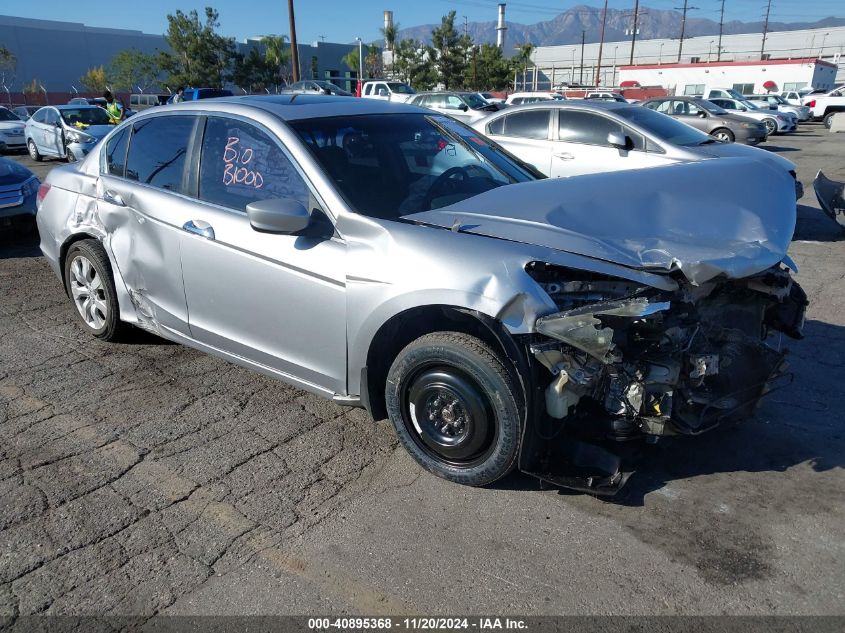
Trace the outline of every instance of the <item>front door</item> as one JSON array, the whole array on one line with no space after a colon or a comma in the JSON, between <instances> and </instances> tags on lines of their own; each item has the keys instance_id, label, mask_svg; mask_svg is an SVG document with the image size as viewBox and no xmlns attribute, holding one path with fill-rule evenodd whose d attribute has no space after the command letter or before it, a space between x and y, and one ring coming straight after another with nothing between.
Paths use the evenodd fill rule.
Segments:
<instances>
[{"instance_id":1,"label":"front door","mask_svg":"<svg viewBox=\"0 0 845 633\"><path fill-rule=\"evenodd\" d=\"M186 223L181 242L182 269L192 337L202 343L252 361L330 393L346 393L346 297L345 280L346 248L290 157L270 132L236 118L213 116L207 119L201 150L198 181L198 198L180 219ZM244 210L248 203L267 198L297 199L312 212L312 228L296 236L254 231Z\"/></svg>"},{"instance_id":2,"label":"front door","mask_svg":"<svg viewBox=\"0 0 845 633\"><path fill-rule=\"evenodd\" d=\"M565 109L558 109L557 133L552 154L551 177L559 177L642 168L660 165L666 162L662 155L647 151L645 139L641 135L612 119L593 112ZM620 133L630 140L628 149L621 149L609 144L608 135L612 132Z\"/></svg>"}]
</instances>

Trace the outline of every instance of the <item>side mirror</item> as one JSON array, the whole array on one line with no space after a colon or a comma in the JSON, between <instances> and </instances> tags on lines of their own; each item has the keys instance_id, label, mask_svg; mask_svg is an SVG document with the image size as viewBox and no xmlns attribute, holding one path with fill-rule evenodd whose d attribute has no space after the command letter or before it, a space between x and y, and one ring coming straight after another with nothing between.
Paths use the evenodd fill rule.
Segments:
<instances>
[{"instance_id":1,"label":"side mirror","mask_svg":"<svg viewBox=\"0 0 845 633\"><path fill-rule=\"evenodd\" d=\"M607 139L607 143L611 146L621 150L630 150L633 144L629 137L620 132L609 132Z\"/></svg>"},{"instance_id":2,"label":"side mirror","mask_svg":"<svg viewBox=\"0 0 845 633\"><path fill-rule=\"evenodd\" d=\"M310 224L310 214L301 202L291 199L269 199L253 202L247 205L246 210L251 226L258 231L285 234L292 234L303 230Z\"/></svg>"},{"instance_id":3,"label":"side mirror","mask_svg":"<svg viewBox=\"0 0 845 633\"><path fill-rule=\"evenodd\" d=\"M324 95L331 95L331 90L327 88L322 88L320 92Z\"/></svg>"},{"instance_id":4,"label":"side mirror","mask_svg":"<svg viewBox=\"0 0 845 633\"><path fill-rule=\"evenodd\" d=\"M467 112L469 108L468 107L466 104L461 104L458 108L464 112Z\"/></svg>"},{"instance_id":5,"label":"side mirror","mask_svg":"<svg viewBox=\"0 0 845 633\"><path fill-rule=\"evenodd\" d=\"M702 111L699 111L697 116L698 116L701 118L706 118L706 116L707 116L705 111L701 110Z\"/></svg>"}]
</instances>

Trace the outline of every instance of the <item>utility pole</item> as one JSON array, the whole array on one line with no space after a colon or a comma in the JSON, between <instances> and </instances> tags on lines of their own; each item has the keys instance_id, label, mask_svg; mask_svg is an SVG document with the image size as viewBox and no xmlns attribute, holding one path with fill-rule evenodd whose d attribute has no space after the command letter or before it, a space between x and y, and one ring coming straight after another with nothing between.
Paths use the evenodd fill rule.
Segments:
<instances>
[{"instance_id":1,"label":"utility pole","mask_svg":"<svg viewBox=\"0 0 845 633\"><path fill-rule=\"evenodd\" d=\"M468 17L465 15L463 16L464 20L464 36L466 37L468 34Z\"/></svg>"},{"instance_id":2,"label":"utility pole","mask_svg":"<svg viewBox=\"0 0 845 633\"><path fill-rule=\"evenodd\" d=\"M300 81L299 59L295 25L295 21L293 0L288 0L288 5L290 29L291 55L292 69L292 77L294 82Z\"/></svg>"},{"instance_id":3,"label":"utility pole","mask_svg":"<svg viewBox=\"0 0 845 633\"><path fill-rule=\"evenodd\" d=\"M605 0L603 12L602 24L600 38L600 45L598 55L595 79L595 84L597 88L601 85L600 77L603 45L607 13L608 0Z\"/></svg>"},{"instance_id":4,"label":"utility pole","mask_svg":"<svg viewBox=\"0 0 845 633\"><path fill-rule=\"evenodd\" d=\"M583 85L583 79L584 59L585 37L586 30L582 30L581 55L580 67L579 72L579 85Z\"/></svg>"},{"instance_id":5,"label":"utility pole","mask_svg":"<svg viewBox=\"0 0 845 633\"><path fill-rule=\"evenodd\" d=\"M635 43L636 39L638 26L639 6L639 0L635 0L635 5L633 17L632 39L630 57L629 64L633 66L634 60Z\"/></svg>"},{"instance_id":6,"label":"utility pole","mask_svg":"<svg viewBox=\"0 0 845 633\"><path fill-rule=\"evenodd\" d=\"M720 61L721 52L722 48L722 41L724 18L725 0L721 0L720 22L719 25L719 35L717 47L717 61Z\"/></svg>"},{"instance_id":7,"label":"utility pole","mask_svg":"<svg viewBox=\"0 0 845 633\"><path fill-rule=\"evenodd\" d=\"M688 7L688 0L684 0L684 4L683 7L676 7L675 10L681 10L682 12L681 28L679 42L679 48L678 53L677 62L680 63L682 54L682 50L685 32L685 28L686 16L688 11L698 9L698 7Z\"/></svg>"},{"instance_id":8,"label":"utility pole","mask_svg":"<svg viewBox=\"0 0 845 633\"><path fill-rule=\"evenodd\" d=\"M767 35L769 19L770 12L772 0L768 0L767 5L762 34L762 40L760 56L761 60L765 59L764 58L764 52Z\"/></svg>"}]
</instances>

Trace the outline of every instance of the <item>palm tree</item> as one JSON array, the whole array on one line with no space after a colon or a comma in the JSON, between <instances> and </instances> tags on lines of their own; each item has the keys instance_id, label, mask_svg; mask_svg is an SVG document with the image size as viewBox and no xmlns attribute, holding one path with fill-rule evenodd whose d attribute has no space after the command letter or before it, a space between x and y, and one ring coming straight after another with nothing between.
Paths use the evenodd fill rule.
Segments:
<instances>
[{"instance_id":1,"label":"palm tree","mask_svg":"<svg viewBox=\"0 0 845 633\"><path fill-rule=\"evenodd\" d=\"M380 30L384 37L386 47L391 53L391 71L395 61L395 46L400 25L399 23L392 23L388 26L380 29Z\"/></svg>"},{"instance_id":2,"label":"palm tree","mask_svg":"<svg viewBox=\"0 0 845 633\"><path fill-rule=\"evenodd\" d=\"M268 35L261 38L265 48L265 59L277 68L280 77L284 77L284 69L289 64L291 57L291 48L284 46L289 38L285 35Z\"/></svg>"}]
</instances>

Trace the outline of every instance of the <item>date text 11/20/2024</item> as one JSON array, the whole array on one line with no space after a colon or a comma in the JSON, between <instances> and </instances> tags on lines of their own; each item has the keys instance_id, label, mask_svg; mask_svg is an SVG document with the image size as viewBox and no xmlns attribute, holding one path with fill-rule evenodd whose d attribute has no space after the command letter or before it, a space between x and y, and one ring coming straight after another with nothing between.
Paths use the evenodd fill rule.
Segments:
<instances>
[{"instance_id":1,"label":"date text 11/20/2024","mask_svg":"<svg viewBox=\"0 0 845 633\"><path fill-rule=\"evenodd\" d=\"M464 617L405 617L401 618L381 617L343 617L339 618L308 618L308 628L317 631L332 631L399 630L409 631L416 630L427 630L431 631L456 630L493 631L500 630L527 630L528 626L525 620L519 618L477 617L470 618Z\"/></svg>"}]
</instances>

